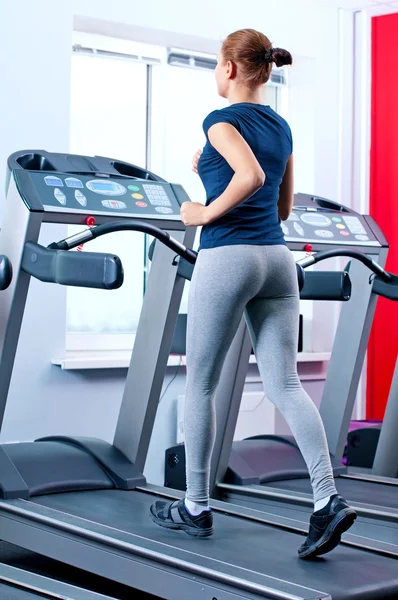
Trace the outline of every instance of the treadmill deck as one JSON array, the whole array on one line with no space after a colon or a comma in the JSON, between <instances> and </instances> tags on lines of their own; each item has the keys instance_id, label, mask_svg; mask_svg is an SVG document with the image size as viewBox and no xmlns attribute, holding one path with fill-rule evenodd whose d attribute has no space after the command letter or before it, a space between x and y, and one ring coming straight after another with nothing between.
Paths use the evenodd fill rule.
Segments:
<instances>
[{"instance_id":1,"label":"treadmill deck","mask_svg":"<svg viewBox=\"0 0 398 600\"><path fill-rule=\"evenodd\" d=\"M194 579L203 591L201 572L220 587L219 599L241 597L244 589L246 598L284 598L289 596L267 594L267 590L278 589L294 598L330 598L340 600L353 598L386 600L398 597L398 567L396 561L371 552L341 545L331 553L314 561L303 561L297 558L297 549L304 539L302 535L286 531L278 527L256 523L247 519L215 513L215 535L200 541L181 532L174 532L157 527L151 520L149 514L149 504L162 497L139 491L105 490L51 495L34 498L30 501L16 500L0 503L0 526L4 534L3 539L35 551L159 596L173 599L184 598L183 579L191 583ZM168 592L166 573L167 568L180 574L181 589ZM160 563L157 578L144 567L151 556ZM140 570L135 570L128 567L132 560L140 561ZM20 540L14 520L20 520L22 525ZM13 520L13 527L7 528L7 519ZM27 521L33 525L29 533L26 528ZM89 551L89 547L96 549L95 558ZM53 544L48 544L48 536L53 537ZM118 564L111 559L119 555ZM235 594L227 593L233 587Z\"/></svg>"}]
</instances>

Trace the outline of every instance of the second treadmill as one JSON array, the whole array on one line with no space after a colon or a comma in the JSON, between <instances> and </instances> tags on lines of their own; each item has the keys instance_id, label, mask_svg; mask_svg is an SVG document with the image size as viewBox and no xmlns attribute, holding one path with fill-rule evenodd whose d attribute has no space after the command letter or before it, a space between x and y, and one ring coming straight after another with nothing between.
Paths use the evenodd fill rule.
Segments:
<instances>
[{"instance_id":1,"label":"second treadmill","mask_svg":"<svg viewBox=\"0 0 398 600\"><path fill-rule=\"evenodd\" d=\"M380 281L361 263L353 259L349 271L352 287L350 300L343 303L321 403L320 412L324 422L334 467L337 489L353 505L360 517L352 530L366 538L379 540L388 544L393 555L398 556L398 480L363 474L350 473L341 463L341 458L361 372L374 313ZM230 502L286 517L308 520L313 508L312 492L306 465L293 439L281 436L262 436L233 443L233 439L251 345L247 332L242 330L241 338L235 340L235 351L229 354L217 394L217 437L212 466L212 486L216 496ZM369 256L382 268L385 263L388 245L381 231L371 217L360 215L345 207L326 200L297 194L292 215L286 223L286 240L291 250L304 250L309 243L315 253L333 248L358 250ZM302 241L299 242L297 222L302 230ZM314 281L320 272L314 272Z\"/></svg>"}]
</instances>

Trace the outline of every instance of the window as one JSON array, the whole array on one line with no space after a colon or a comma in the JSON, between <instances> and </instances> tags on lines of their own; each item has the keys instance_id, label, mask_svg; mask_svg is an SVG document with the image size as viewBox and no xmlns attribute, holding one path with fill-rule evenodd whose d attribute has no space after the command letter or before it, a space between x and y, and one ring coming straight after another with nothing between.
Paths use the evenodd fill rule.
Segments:
<instances>
[{"instance_id":1,"label":"window","mask_svg":"<svg viewBox=\"0 0 398 600\"><path fill-rule=\"evenodd\" d=\"M168 60L167 49L75 32L72 60L70 152L80 154L108 156L147 167L169 181L182 184L192 200L204 201L204 191L198 176L191 172L191 158L196 149L204 145L202 126L203 118L212 110L225 106L225 100L217 95L214 79L214 56L210 61L189 59L186 65ZM148 242L141 233L123 232L102 237L88 244L82 250L116 253L122 260L125 270L125 283L120 289L112 292L74 288L68 289L67 304L67 350L131 349L138 321L145 285L145 278L150 266L146 257ZM264 102L277 110L283 107L283 85L271 83L264 88ZM188 286L186 284L181 311L186 312ZM71 227L70 234L76 233L81 227Z\"/></svg>"}]
</instances>

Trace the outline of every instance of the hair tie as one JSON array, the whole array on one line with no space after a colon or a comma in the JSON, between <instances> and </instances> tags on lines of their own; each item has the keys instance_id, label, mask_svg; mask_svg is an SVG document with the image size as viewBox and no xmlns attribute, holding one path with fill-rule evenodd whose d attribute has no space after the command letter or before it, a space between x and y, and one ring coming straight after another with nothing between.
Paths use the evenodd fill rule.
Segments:
<instances>
[{"instance_id":1,"label":"hair tie","mask_svg":"<svg viewBox=\"0 0 398 600\"><path fill-rule=\"evenodd\" d=\"M265 62L272 63L273 61L273 48L267 49L264 55L264 58Z\"/></svg>"}]
</instances>

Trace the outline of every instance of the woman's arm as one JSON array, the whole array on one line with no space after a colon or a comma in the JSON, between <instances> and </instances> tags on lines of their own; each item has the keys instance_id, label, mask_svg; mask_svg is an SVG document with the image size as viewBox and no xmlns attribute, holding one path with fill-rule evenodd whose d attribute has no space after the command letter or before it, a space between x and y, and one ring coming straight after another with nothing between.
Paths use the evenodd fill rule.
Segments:
<instances>
[{"instance_id":1,"label":"woman's arm","mask_svg":"<svg viewBox=\"0 0 398 600\"><path fill-rule=\"evenodd\" d=\"M283 221L287 220L291 213L293 207L294 199L294 188L293 165L293 155L290 156L287 162L285 172L279 189L278 212L280 219Z\"/></svg>"},{"instance_id":2,"label":"woman's arm","mask_svg":"<svg viewBox=\"0 0 398 600\"><path fill-rule=\"evenodd\" d=\"M209 140L212 145L224 158L233 170L234 174L228 186L224 192L206 208L206 223L210 223L226 214L249 198L255 193L264 185L265 175L262 169L250 147L234 126L228 123L216 123L209 128L208 133Z\"/></svg>"}]
</instances>

